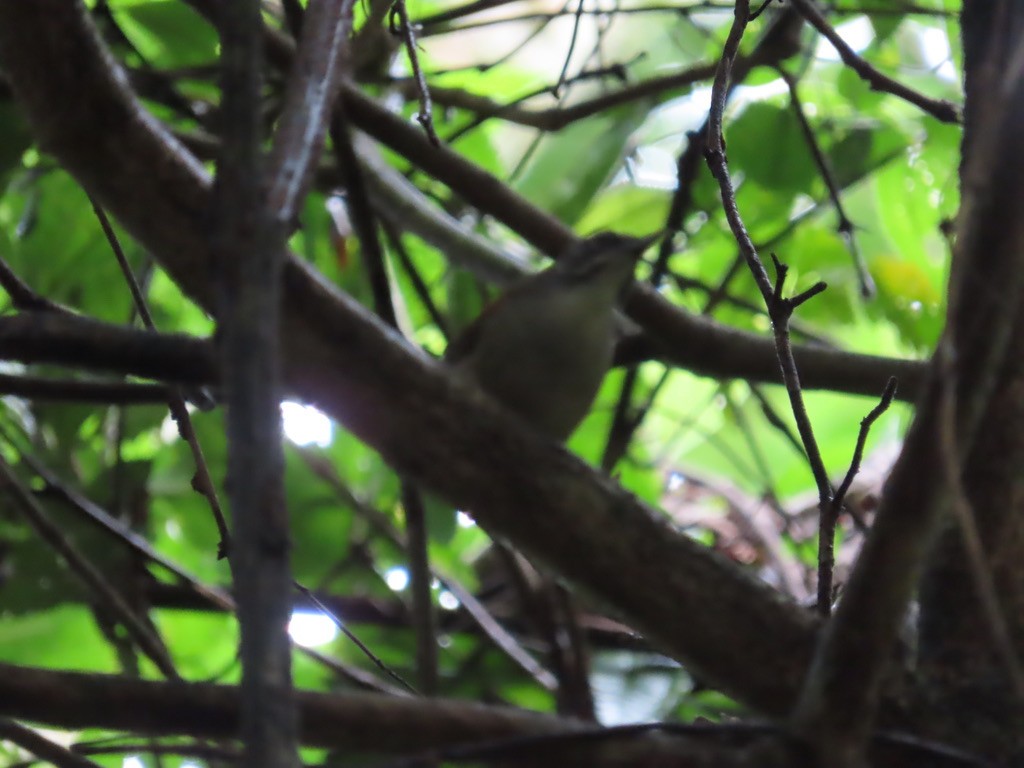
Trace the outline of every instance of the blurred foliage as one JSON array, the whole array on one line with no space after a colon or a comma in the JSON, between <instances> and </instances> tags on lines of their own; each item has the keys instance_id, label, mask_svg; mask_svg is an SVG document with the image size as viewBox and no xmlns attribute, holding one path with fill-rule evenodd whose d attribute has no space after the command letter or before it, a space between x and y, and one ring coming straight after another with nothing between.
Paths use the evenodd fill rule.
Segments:
<instances>
[{"instance_id":1,"label":"blurred foliage","mask_svg":"<svg viewBox=\"0 0 1024 768\"><path fill-rule=\"evenodd\" d=\"M834 172L856 245L879 293L863 298L849 248L836 230L838 218L781 76L762 66L732 96L725 123L728 154L741 212L755 241L790 265L793 293L825 279L829 290L799 309L796 328L846 349L888 356L925 356L942 328L949 244L942 231L956 213L959 128L940 124L903 101L871 90L806 29L803 53L786 61L820 150ZM0 416L4 451L69 538L142 606L177 583L171 573L145 563L53 495L20 457L31 455L72 488L138 530L162 555L204 583L227 586L230 570L216 558L217 534L208 507L192 489L193 459L161 406L111 408L6 400ZM640 368L633 402L654 404L614 473L629 490L670 514L693 534L770 579L768 564L730 540L727 509L716 488L732 488L757 506L807 520L814 486L801 450L764 415L769 408L794 432L784 391L713 381L648 362ZM442 136L463 132L451 146L584 235L607 228L641 235L662 226L672 201L678 156L707 113L708 81L603 112L550 134L492 118L472 128L473 114L438 106L433 117ZM405 558L383 527L402 530L398 480L374 452L335 426L330 445L287 448L287 487L296 578L323 594L363 601L368 608L356 631L383 661L409 679L414 641L405 621L408 593L388 585ZM0 255L35 291L89 316L122 323L136 322L129 295L83 190L36 146L8 96L0 100ZM8 504L0 508L0 660L54 668L127 671L89 596ZM624 86L613 77L572 81L572 73L620 64L629 83L716 60L732 14L728 7L687 10L685 4L671 11L585 16L562 96L568 105ZM528 19L472 28L424 23L420 55L434 85L466 90L505 103L558 81L573 20L567 15L548 24ZM104 33L125 67L159 73L192 108L192 116L150 96L153 112L183 130L199 129L216 110L216 34L198 14L177 0L109 0ZM765 333L768 325L749 274L732 268L737 252L709 172L701 166L663 293L670 301L733 326ZM848 2L831 19L878 67L927 94L959 101L959 51L953 4L924 1L939 14L860 13ZM606 722L719 715L735 708L714 691L700 691L683 669L655 654L617 649L614 637L595 635L593 680L598 710ZM461 613L442 607L445 630L441 653L443 693L552 710L554 701L485 641ZM156 607L151 614L185 679L237 680L235 623L216 612ZM356 241L336 239L324 187L311 193L291 246L330 279L369 305L369 292ZM486 534L442 508L430 513L437 570L480 594L494 585L495 565ZM494 292L474 277L449 267L443 255L406 233L401 240L431 300L454 328L462 327ZM875 403L870 399L814 392L806 400L825 462L837 480L846 472L860 420ZM208 334L214 324L126 237L122 239L161 330ZM396 253L389 253L393 291L409 337L439 355L444 338ZM624 373L610 374L592 414L571 441L571 449L595 464L603 454ZM218 483L224 476L223 413L193 413L203 451ZM767 511L784 550L803 573L811 568L813 524L789 525ZM520 251L514 236L482 221L448 192L417 173L412 177L469 226ZM907 407L894 407L873 427L869 455L890 457L909 416ZM295 678L306 688L337 689L346 685L327 668L297 653ZM353 666L375 668L341 636L319 649ZM426 19L450 5L426 0L409 4L414 18ZM514 620L514 602L500 596L490 603L497 614ZM536 109L559 106L549 92L526 103ZM752 26L744 45L750 50L771 13ZM372 606L386 606L397 621L372 619ZM389 85L367 84L368 92L395 99ZM391 73L407 73L407 59L399 53ZM509 57L535 27L541 33ZM143 660L138 673L155 674Z\"/></svg>"}]
</instances>

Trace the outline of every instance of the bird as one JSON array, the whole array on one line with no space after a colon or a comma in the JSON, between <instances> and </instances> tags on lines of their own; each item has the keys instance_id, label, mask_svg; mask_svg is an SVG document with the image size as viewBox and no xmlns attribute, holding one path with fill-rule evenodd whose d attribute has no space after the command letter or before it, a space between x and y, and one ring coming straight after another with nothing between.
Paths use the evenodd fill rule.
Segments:
<instances>
[{"instance_id":1,"label":"bird","mask_svg":"<svg viewBox=\"0 0 1024 768\"><path fill-rule=\"evenodd\" d=\"M586 415L612 362L616 337L616 309L632 285L635 266L643 253L662 233L640 238L605 231L571 244L551 266L514 283L448 346L444 359L458 378L471 382L537 430L560 442L565 442Z\"/></svg>"}]
</instances>

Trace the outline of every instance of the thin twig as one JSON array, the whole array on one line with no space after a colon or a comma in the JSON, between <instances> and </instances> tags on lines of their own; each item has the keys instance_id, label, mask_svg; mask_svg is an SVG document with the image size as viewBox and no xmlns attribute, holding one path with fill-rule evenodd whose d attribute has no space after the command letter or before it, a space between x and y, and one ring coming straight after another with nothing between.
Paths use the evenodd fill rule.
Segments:
<instances>
[{"instance_id":1,"label":"thin twig","mask_svg":"<svg viewBox=\"0 0 1024 768\"><path fill-rule=\"evenodd\" d=\"M792 108L812 157L825 183L838 217L837 231L850 252L862 297L871 298L876 294L876 287L858 248L854 234L854 225L847 215L842 204L840 189L830 162L822 150L815 134L808 120L798 93L796 79L780 66L777 70L789 89Z\"/></svg>"},{"instance_id":2,"label":"thin twig","mask_svg":"<svg viewBox=\"0 0 1024 768\"><path fill-rule=\"evenodd\" d=\"M438 684L438 664L437 619L432 590L425 511L420 490L404 477L401 482L403 503L406 516L407 550L411 579L413 614L417 647L416 657L419 684L425 695L436 695ZM375 311L389 326L399 330L385 262L385 258L377 232L376 215L368 195L361 166L355 154L343 102L336 111L330 129L332 140L347 193L355 230L360 242L373 294Z\"/></svg>"},{"instance_id":3,"label":"thin twig","mask_svg":"<svg viewBox=\"0 0 1024 768\"><path fill-rule=\"evenodd\" d=\"M762 0L762 4L756 9L751 12L748 21L753 21L757 19L770 5L773 0Z\"/></svg>"},{"instance_id":4,"label":"thin twig","mask_svg":"<svg viewBox=\"0 0 1024 768\"><path fill-rule=\"evenodd\" d=\"M391 25L395 29L394 20L396 16L399 20L398 31L402 37L407 51L412 72L417 84L420 102L420 110L417 116L417 120L421 125L431 143L435 146L440 146L440 140L434 128L432 114L433 110L429 86L420 65L414 28L410 22L405 0L395 0L392 10Z\"/></svg>"},{"instance_id":5,"label":"thin twig","mask_svg":"<svg viewBox=\"0 0 1024 768\"><path fill-rule=\"evenodd\" d=\"M33 754L36 758L59 768L101 768L98 764L79 754L74 753L63 746L46 738L42 734L15 721L5 717L0 717L0 739L15 744ZM15 765L12 761L9 765Z\"/></svg>"},{"instance_id":6,"label":"thin twig","mask_svg":"<svg viewBox=\"0 0 1024 768\"><path fill-rule=\"evenodd\" d=\"M444 91L435 88L433 94L437 103L443 106L448 99L445 95L446 91L454 100L464 100L470 103L476 103L490 107L498 106L510 114L523 116L527 120L540 119L542 115L553 114L561 110L561 107L542 111L533 111L521 105L544 94L558 98L552 86L545 85L534 89L508 101L503 105L497 105L485 97L452 89ZM613 78L623 87L628 83L627 64L620 63L581 71L563 81L563 87L577 83L596 79ZM473 118L450 134L445 141L450 145L462 138L488 121L500 116L492 112L482 111L476 113ZM517 122L514 118L509 122Z\"/></svg>"},{"instance_id":7,"label":"thin twig","mask_svg":"<svg viewBox=\"0 0 1024 768\"><path fill-rule=\"evenodd\" d=\"M510 49L496 58L482 64L472 64L464 68L481 73L485 73L508 62L542 34L550 22L546 20L540 20L528 34L523 37ZM449 70L436 73L430 75L449 74L454 70Z\"/></svg>"},{"instance_id":8,"label":"thin twig","mask_svg":"<svg viewBox=\"0 0 1024 768\"><path fill-rule=\"evenodd\" d=\"M862 420L850 466L843 481L834 495L827 514L821 515L819 519L819 535L817 603L817 611L825 617L831 614L833 583L833 572L835 561L834 546L835 530L845 497L860 468L867 437L872 425L891 405L897 389L897 379L891 376L878 404Z\"/></svg>"},{"instance_id":9,"label":"thin twig","mask_svg":"<svg viewBox=\"0 0 1024 768\"><path fill-rule=\"evenodd\" d=\"M419 696L419 692L386 664L364 643L321 601L308 589L298 582L294 582L293 586L298 591L321 612L330 619L345 636L376 666L387 676L393 679L405 689L414 695Z\"/></svg>"},{"instance_id":10,"label":"thin twig","mask_svg":"<svg viewBox=\"0 0 1024 768\"><path fill-rule=\"evenodd\" d=\"M212 512L219 536L217 557L222 560L230 551L230 533L219 500L214 483L180 389L172 386L167 401L180 436L188 444L196 469L192 482L193 489L205 498ZM146 328L151 331L157 330L143 293L110 222L101 206L90 196L90 202L112 251L116 258L131 293L136 309Z\"/></svg>"},{"instance_id":11,"label":"thin twig","mask_svg":"<svg viewBox=\"0 0 1024 768\"><path fill-rule=\"evenodd\" d=\"M180 679L165 645L150 625L133 611L124 598L109 582L100 570L66 537L58 526L17 477L5 459L0 456L0 483L37 535L58 555L65 561L71 571L123 625L137 645L168 679L176 680Z\"/></svg>"},{"instance_id":12,"label":"thin twig","mask_svg":"<svg viewBox=\"0 0 1024 768\"><path fill-rule=\"evenodd\" d=\"M482 11L488 10L514 2L516 0L472 0L472 2L462 6L441 11L417 21L417 25L432 25L446 22Z\"/></svg>"},{"instance_id":13,"label":"thin twig","mask_svg":"<svg viewBox=\"0 0 1024 768\"><path fill-rule=\"evenodd\" d=\"M774 283L769 277L738 211L733 184L730 178L724 149L723 120L732 67L749 17L749 0L737 0L733 24L728 35L712 90L705 157L712 174L718 183L726 216L741 253L760 291L772 321L776 350L783 380L808 462L817 487L819 513L824 519L828 514L832 498L830 481L806 409L788 327L790 318L797 307L825 289L825 283L819 283L790 299L782 298L788 268L772 253L776 276ZM819 541L819 548L825 545Z\"/></svg>"},{"instance_id":14,"label":"thin twig","mask_svg":"<svg viewBox=\"0 0 1024 768\"><path fill-rule=\"evenodd\" d=\"M472 592L455 579L439 573L437 577L441 583L459 602L483 631L485 635L500 650L525 671L545 690L555 690L558 684L551 672L538 663L498 621Z\"/></svg>"},{"instance_id":15,"label":"thin twig","mask_svg":"<svg viewBox=\"0 0 1024 768\"><path fill-rule=\"evenodd\" d=\"M573 53L574 53L578 37L579 30L583 12L585 0L577 0L577 6L574 17L573 27L570 40L569 45L560 74L552 92L557 99L561 96L561 90L565 82Z\"/></svg>"},{"instance_id":16,"label":"thin twig","mask_svg":"<svg viewBox=\"0 0 1024 768\"><path fill-rule=\"evenodd\" d=\"M523 99L552 93L552 86L547 86L506 103L499 103L488 97L454 88L436 88L432 89L433 101L442 106L464 109L475 113L481 117L494 117L514 123L547 131L557 131L573 123L606 111L614 107L656 97L670 91L700 82L711 76L715 70L714 62L692 66L675 72L639 81L566 107L554 107L546 109L531 109L518 105ZM562 85L574 82L579 78L568 78Z\"/></svg>"},{"instance_id":17,"label":"thin twig","mask_svg":"<svg viewBox=\"0 0 1024 768\"><path fill-rule=\"evenodd\" d=\"M849 67L875 90L892 94L920 108L940 121L950 123L959 123L962 118L960 108L948 100L930 98L908 87L879 71L856 53L827 21L816 7L813 0L790 0L792 4L815 29L832 44L842 60Z\"/></svg>"},{"instance_id":18,"label":"thin twig","mask_svg":"<svg viewBox=\"0 0 1024 768\"><path fill-rule=\"evenodd\" d=\"M424 281L423 277L412 260L408 250L403 243L401 235L393 224L382 221L381 226L391 249L395 254L405 273L409 279L418 298L434 324L447 342L451 336L447 321L430 295L428 287Z\"/></svg>"},{"instance_id":19,"label":"thin twig","mask_svg":"<svg viewBox=\"0 0 1024 768\"><path fill-rule=\"evenodd\" d=\"M768 425L777 430L800 457L806 458L803 446L798 437L775 409L764 394L760 385L749 385L751 392L758 401L763 415Z\"/></svg>"},{"instance_id":20,"label":"thin twig","mask_svg":"<svg viewBox=\"0 0 1024 768\"><path fill-rule=\"evenodd\" d=\"M46 495L63 503L77 513L89 524L137 556L162 568L175 578L192 594L198 598L198 604L234 614L237 606L230 594L218 587L205 584L192 574L154 549L148 540L68 485L23 446L18 446L20 459L44 482ZM368 677L363 670L353 668L304 646L296 645L299 651L347 679L363 687L387 693L394 690L377 679ZM0 426L0 437L13 444L12 436Z\"/></svg>"},{"instance_id":21,"label":"thin twig","mask_svg":"<svg viewBox=\"0 0 1024 768\"><path fill-rule=\"evenodd\" d=\"M14 307L22 311L41 311L71 314L67 309L37 293L18 277L4 259L0 258L0 285L8 294Z\"/></svg>"},{"instance_id":22,"label":"thin twig","mask_svg":"<svg viewBox=\"0 0 1024 768\"><path fill-rule=\"evenodd\" d=\"M404 696L408 693L404 688L398 687L387 682L374 673L350 663L342 662L335 658L319 652L312 648L293 642L293 647L308 658L320 664L346 682L365 690L386 694L392 696L399 695ZM296 601L296 608L300 604Z\"/></svg>"},{"instance_id":23,"label":"thin twig","mask_svg":"<svg viewBox=\"0 0 1024 768\"><path fill-rule=\"evenodd\" d=\"M846 495L859 470L868 433L873 424L890 406L896 394L898 383L896 377L891 377L888 382L877 405L862 419L859 433L850 467L843 481L834 495L833 504L836 514L840 511Z\"/></svg>"},{"instance_id":24,"label":"thin twig","mask_svg":"<svg viewBox=\"0 0 1024 768\"><path fill-rule=\"evenodd\" d=\"M456 579L435 569L431 573L447 589L453 594L491 643L546 690L553 690L557 684L551 672L540 665L500 623L472 593ZM388 517L375 508L361 500L343 483L330 463L309 451L300 451L301 455L313 472L331 487L344 503L354 510L374 528L380 536L403 555L409 550L405 539L395 528Z\"/></svg>"},{"instance_id":25,"label":"thin twig","mask_svg":"<svg viewBox=\"0 0 1024 768\"><path fill-rule=\"evenodd\" d=\"M416 637L416 663L419 685L425 695L437 695L439 686L439 665L437 617L432 586L433 578L430 567L429 554L429 535L427 527L426 511L422 494L417 486L404 478L401 483L402 506L404 511L407 552L412 590L412 614Z\"/></svg>"}]
</instances>

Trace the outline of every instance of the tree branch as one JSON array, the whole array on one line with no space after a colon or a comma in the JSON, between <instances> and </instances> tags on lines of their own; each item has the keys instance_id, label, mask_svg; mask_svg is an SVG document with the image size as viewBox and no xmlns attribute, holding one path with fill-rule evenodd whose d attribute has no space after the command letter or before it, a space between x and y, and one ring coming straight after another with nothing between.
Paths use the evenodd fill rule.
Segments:
<instances>
[{"instance_id":1,"label":"tree branch","mask_svg":"<svg viewBox=\"0 0 1024 768\"><path fill-rule=\"evenodd\" d=\"M475 510L481 523L610 605L657 646L680 659L715 686L763 711L777 712L791 704L812 649L816 621L805 612L669 526L664 518L557 446L541 439L484 397L453 382L442 368L410 348L348 296L339 293L299 261L290 259L284 274L285 303L280 332L288 339L284 372L293 390L335 417L400 471L426 484L462 508ZM211 203L209 181L202 169L133 99L79 7L57 0L0 4L0 57L38 138L157 257L179 285L204 306L213 308L208 266L211 254L205 221ZM518 201L524 227L538 241L554 247L568 235L561 224L546 217L538 227L535 210ZM486 178L481 189L494 196L502 185ZM649 308L660 304L638 294L636 303ZM714 614L716 622L692 622L693 616ZM671 316L683 316L662 301Z\"/></svg>"},{"instance_id":2,"label":"tree branch","mask_svg":"<svg viewBox=\"0 0 1024 768\"><path fill-rule=\"evenodd\" d=\"M189 385L218 383L219 379L219 366L212 343L208 340L180 334L161 333L115 325L77 315L45 312L24 312L14 316L0 317L0 358L29 364L36 363L56 364L138 376Z\"/></svg>"},{"instance_id":3,"label":"tree branch","mask_svg":"<svg viewBox=\"0 0 1024 768\"><path fill-rule=\"evenodd\" d=\"M323 141L335 99L338 93L351 26L352 0L323 0L310 3L302 28L302 38L286 91L284 108L275 137L271 158L270 183L266 199L270 208L287 227L296 219L323 148Z\"/></svg>"},{"instance_id":4,"label":"tree branch","mask_svg":"<svg viewBox=\"0 0 1024 768\"><path fill-rule=\"evenodd\" d=\"M241 689L234 686L195 683L171 685L119 676L48 671L0 663L0 714L36 721L63 728L108 728L154 735L180 735L229 740L237 737ZM584 730L589 726L576 721L529 713L514 709L453 701L363 693L330 694L296 691L296 699L301 725L301 741L304 745L391 754L498 738Z\"/></svg>"},{"instance_id":5,"label":"tree branch","mask_svg":"<svg viewBox=\"0 0 1024 768\"><path fill-rule=\"evenodd\" d=\"M299 765L296 714L292 691L290 642L287 629L291 601L290 526L284 491L284 465L280 405L280 336L281 274L286 258L285 216L303 202L304 183L320 143L317 136L326 116L301 94L304 72L296 77L275 158L277 175L270 189L278 199L267 199L262 151L263 21L260 0L238 0L224 5L219 16L222 144L210 201L212 238L210 257L215 268L216 313L227 406L227 487L232 513L232 541L229 555L240 630L241 704L240 730L245 765L255 768L286 768ZM308 66L307 53L301 52L297 61ZM313 106L311 117L301 113L302 106Z\"/></svg>"},{"instance_id":6,"label":"tree branch","mask_svg":"<svg viewBox=\"0 0 1024 768\"><path fill-rule=\"evenodd\" d=\"M795 723L830 767L858 765L875 718L901 624L939 532L943 527L959 479L950 476L950 448L958 452L957 472L979 459L985 464L967 492L990 502L974 505L988 517L994 534L1012 542L1013 563L1004 583L1020 583L1019 445L1023 413L1019 404L1021 383L1020 298L1024 289L1024 219L1004 215L1006 202L1024 196L1024 150L1018 138L1024 106L1024 80L1019 41L1024 19L1019 6L1013 2L989 3L980 0L964 5L965 69L969 81L962 181L964 199L951 272L948 323L931 364L928 384L902 451L887 484L876 519L832 621L827 625L795 714ZM979 633L977 620L969 626L974 659L961 642L936 659L927 628L955 626L957 614L976 615L974 584L969 605L934 591L943 578L922 588L922 668L936 676L940 689L962 675L960 695L978 695L977 682L994 673L976 664L982 656L1001 658L988 633ZM985 694L995 697L977 734L993 732L992 712L1006 709L1007 733L1017 733L1016 746L1007 746L1007 753L1019 752L1020 699L1014 693L983 683ZM939 549L931 567L962 583L974 577L941 561L951 553ZM979 745L988 752L999 747L984 741ZM1001 489L994 499L988 496L995 485ZM998 408L994 396L1007 400ZM1012 677L999 669L1000 679ZM1000 708L998 696L1009 704Z\"/></svg>"}]
</instances>

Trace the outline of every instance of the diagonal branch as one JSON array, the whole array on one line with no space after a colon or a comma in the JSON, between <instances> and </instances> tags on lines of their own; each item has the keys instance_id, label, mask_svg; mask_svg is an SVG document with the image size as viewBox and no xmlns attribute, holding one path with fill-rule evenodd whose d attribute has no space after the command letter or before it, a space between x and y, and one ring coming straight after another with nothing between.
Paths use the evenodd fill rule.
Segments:
<instances>
[{"instance_id":1,"label":"diagonal branch","mask_svg":"<svg viewBox=\"0 0 1024 768\"><path fill-rule=\"evenodd\" d=\"M712 684L764 711L778 712L792 702L812 650L816 619L669 526L665 519L555 445L541 439L480 395L458 385L434 362L413 351L347 295L341 294L294 258L285 267L281 331L288 340L284 372L293 390L335 417L400 471L431 487L460 507L476 510L481 523L611 606L655 645L685 662ZM36 135L163 265L183 289L207 307L213 308L208 266L211 254L205 221L211 202L209 183L201 167L131 98L79 7L57 0L0 4L0 56ZM720 621L695 624L690 617L714 614ZM111 126L118 126L117 141L111 140ZM560 224L548 234L566 232Z\"/></svg>"},{"instance_id":2,"label":"diagonal branch","mask_svg":"<svg viewBox=\"0 0 1024 768\"><path fill-rule=\"evenodd\" d=\"M176 680L180 679L169 652L161 638L147 618L136 613L124 597L109 581L93 562L84 555L78 547L65 536L63 532L16 475L5 459L0 459L0 486L19 510L34 531L67 565L71 571L96 598L98 602L109 610L125 628L131 638L167 678Z\"/></svg>"},{"instance_id":3,"label":"diagonal branch","mask_svg":"<svg viewBox=\"0 0 1024 768\"><path fill-rule=\"evenodd\" d=\"M495 178L445 146L434 148L420 132L361 92L349 87L344 96L353 123L436 179L450 186L471 204L501 221L543 252L554 255L564 250L575 235L555 218L529 203ZM778 366L772 341L685 313L650 288L642 286L634 290L626 306L628 314L654 338L645 351L700 374L723 378L739 377L779 383ZM874 396L883 388L890 375L899 377L902 396L911 397L917 392L923 370L922 364L853 354L807 346L793 348L806 387L825 387Z\"/></svg>"},{"instance_id":4,"label":"diagonal branch","mask_svg":"<svg viewBox=\"0 0 1024 768\"><path fill-rule=\"evenodd\" d=\"M792 3L813 27L833 45L843 62L849 67L875 90L892 94L918 107L928 114L943 122L954 123L961 122L960 108L948 100L930 98L914 90L879 71L857 54L827 21L815 5L814 0L791 0Z\"/></svg>"},{"instance_id":5,"label":"diagonal branch","mask_svg":"<svg viewBox=\"0 0 1024 768\"><path fill-rule=\"evenodd\" d=\"M329 117L338 93L351 29L352 0L323 0L310 3L302 27L302 37L287 87L283 113L280 119L271 156L270 181L267 197L269 207L288 227L297 217L321 153Z\"/></svg>"},{"instance_id":6,"label":"diagonal branch","mask_svg":"<svg viewBox=\"0 0 1024 768\"><path fill-rule=\"evenodd\" d=\"M625 339L618 351L615 364L624 365L654 358L712 378L739 378L759 382L778 383L778 366L772 341L681 310L654 291L642 285L633 291L627 308L631 318L645 328L646 334ZM421 132L356 90L349 93L352 120L449 186L467 201L524 235L537 238L546 252L558 253L574 235L556 221L549 226L545 215L491 176L446 147L431 148ZM429 203L426 197L361 139L356 148L376 210L388 221L414 233L484 279L507 283L523 273L525 267ZM794 350L805 388L876 396L891 375L901 382L898 399L913 401L918 394L926 365L920 361L859 354L815 345L795 345ZM188 145L202 157L210 157L216 142L192 135Z\"/></svg>"},{"instance_id":7,"label":"diagonal branch","mask_svg":"<svg viewBox=\"0 0 1024 768\"><path fill-rule=\"evenodd\" d=\"M45 737L36 731L7 718L0 718L0 738L13 744L17 745L30 752L38 758L59 768L101 768L98 764Z\"/></svg>"}]
</instances>

